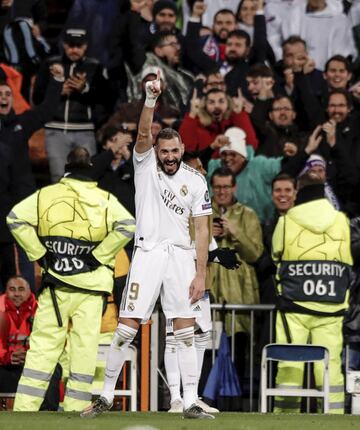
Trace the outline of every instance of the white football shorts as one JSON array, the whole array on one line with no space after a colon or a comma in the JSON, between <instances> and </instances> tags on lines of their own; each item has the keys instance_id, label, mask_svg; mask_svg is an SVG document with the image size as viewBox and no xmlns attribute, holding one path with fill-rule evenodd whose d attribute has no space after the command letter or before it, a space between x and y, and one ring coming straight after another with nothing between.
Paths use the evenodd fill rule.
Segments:
<instances>
[{"instance_id":1,"label":"white football shorts","mask_svg":"<svg viewBox=\"0 0 360 430\"><path fill-rule=\"evenodd\" d=\"M212 329L211 311L210 304L210 300L208 291L205 291L204 297L199 301L201 309L201 314L196 317L195 324L195 331L200 328L203 333L213 330ZM173 333L173 319L166 319L166 334Z\"/></svg>"},{"instance_id":2,"label":"white football shorts","mask_svg":"<svg viewBox=\"0 0 360 430\"><path fill-rule=\"evenodd\" d=\"M157 246L147 252L138 246L135 250L122 299L119 313L120 317L141 319L144 324L151 316L155 304L160 293L162 308L167 319L180 318L195 318L201 314L200 301L190 304L189 291L190 285L195 276L194 250L188 250L165 243Z\"/></svg>"}]
</instances>

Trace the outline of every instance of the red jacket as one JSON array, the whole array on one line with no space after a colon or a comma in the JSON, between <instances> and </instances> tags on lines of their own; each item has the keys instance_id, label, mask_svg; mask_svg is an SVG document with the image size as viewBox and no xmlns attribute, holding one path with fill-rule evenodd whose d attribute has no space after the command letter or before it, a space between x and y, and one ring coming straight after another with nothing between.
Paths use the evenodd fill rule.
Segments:
<instances>
[{"instance_id":1,"label":"red jacket","mask_svg":"<svg viewBox=\"0 0 360 430\"><path fill-rule=\"evenodd\" d=\"M243 111L239 113L232 113L229 118L218 123L213 123L206 127L201 124L199 118L191 118L187 112L180 126L179 132L185 146L185 150L190 152L201 151L208 147L215 139L217 135L224 134L228 128L233 126L241 128L246 134L246 144L253 146L255 150L258 145L258 140L249 116L246 112ZM212 158L219 158L219 151L217 150L212 153Z\"/></svg>"},{"instance_id":2,"label":"red jacket","mask_svg":"<svg viewBox=\"0 0 360 430\"><path fill-rule=\"evenodd\" d=\"M13 302L4 294L0 300L5 305L5 311L0 312L0 365L7 365L11 364L11 356L12 352L18 349L29 349L29 338L32 327L32 321L37 307L37 303L34 294L32 294L27 301L21 304L19 308L16 308Z\"/></svg>"}]
</instances>

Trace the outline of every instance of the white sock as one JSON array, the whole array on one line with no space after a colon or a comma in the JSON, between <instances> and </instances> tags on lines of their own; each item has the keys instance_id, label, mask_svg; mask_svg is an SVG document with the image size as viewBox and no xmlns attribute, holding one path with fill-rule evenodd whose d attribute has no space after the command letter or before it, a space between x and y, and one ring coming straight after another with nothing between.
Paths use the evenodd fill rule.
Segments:
<instances>
[{"instance_id":1,"label":"white sock","mask_svg":"<svg viewBox=\"0 0 360 430\"><path fill-rule=\"evenodd\" d=\"M126 325L119 323L113 338L108 355L106 363L104 386L101 396L107 399L110 404L113 400L116 383L124 363L127 350L130 344L136 335L137 330Z\"/></svg>"},{"instance_id":2,"label":"white sock","mask_svg":"<svg viewBox=\"0 0 360 430\"><path fill-rule=\"evenodd\" d=\"M194 327L187 327L173 332L177 343L178 353L178 359L183 389L183 394L184 408L187 409L197 400L197 363L196 352L194 344Z\"/></svg>"},{"instance_id":3,"label":"white sock","mask_svg":"<svg viewBox=\"0 0 360 430\"><path fill-rule=\"evenodd\" d=\"M170 392L170 401L171 403L176 400L181 399L180 388L180 371L179 367L178 358L177 343L173 334L171 334L166 336L166 344L164 356L164 361L167 378L168 383Z\"/></svg>"},{"instance_id":4,"label":"white sock","mask_svg":"<svg viewBox=\"0 0 360 430\"><path fill-rule=\"evenodd\" d=\"M195 347L197 356L197 360L198 382L199 382L201 375L203 362L204 358L204 354L209 341L211 337L210 331L208 331L208 332L195 334Z\"/></svg>"}]
</instances>

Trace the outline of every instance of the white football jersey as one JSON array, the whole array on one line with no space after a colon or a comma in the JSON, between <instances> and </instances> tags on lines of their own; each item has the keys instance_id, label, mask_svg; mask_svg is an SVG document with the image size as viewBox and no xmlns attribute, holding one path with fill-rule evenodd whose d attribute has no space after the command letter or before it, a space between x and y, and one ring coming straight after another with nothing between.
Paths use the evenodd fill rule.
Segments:
<instances>
[{"instance_id":1,"label":"white football jersey","mask_svg":"<svg viewBox=\"0 0 360 430\"><path fill-rule=\"evenodd\" d=\"M139 154L134 150L133 156L135 172L135 185L136 223L135 244L146 250L151 249L160 243L167 243L187 249L192 248L189 230L189 217L206 216L212 214L211 203L205 178L195 170L183 162L174 176L166 175L157 164L155 151L152 147L149 151Z\"/></svg>"}]
</instances>

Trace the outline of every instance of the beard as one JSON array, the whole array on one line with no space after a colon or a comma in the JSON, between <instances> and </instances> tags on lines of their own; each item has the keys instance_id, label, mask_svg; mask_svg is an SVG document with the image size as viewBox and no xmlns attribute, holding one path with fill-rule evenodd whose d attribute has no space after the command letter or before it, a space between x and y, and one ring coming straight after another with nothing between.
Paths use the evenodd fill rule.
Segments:
<instances>
[{"instance_id":1,"label":"beard","mask_svg":"<svg viewBox=\"0 0 360 430\"><path fill-rule=\"evenodd\" d=\"M239 61L243 59L244 58L237 55L239 54L230 52L226 55L226 59L227 61L230 65L236 65Z\"/></svg>"},{"instance_id":2,"label":"beard","mask_svg":"<svg viewBox=\"0 0 360 430\"><path fill-rule=\"evenodd\" d=\"M225 43L227 38L229 34L229 31L227 29L221 28L217 34L215 34L216 39L220 42L223 43Z\"/></svg>"},{"instance_id":3,"label":"beard","mask_svg":"<svg viewBox=\"0 0 360 430\"><path fill-rule=\"evenodd\" d=\"M158 158L157 163L158 161L158 165L165 174L169 176L172 176L176 174L180 167L182 159L176 160L170 163L168 162L163 162ZM169 172L166 170L166 166L174 166L175 164L176 168L174 171Z\"/></svg>"},{"instance_id":4,"label":"beard","mask_svg":"<svg viewBox=\"0 0 360 430\"><path fill-rule=\"evenodd\" d=\"M223 118L224 113L223 112L221 109L215 109L211 115L212 120L216 122L220 122Z\"/></svg>"}]
</instances>

